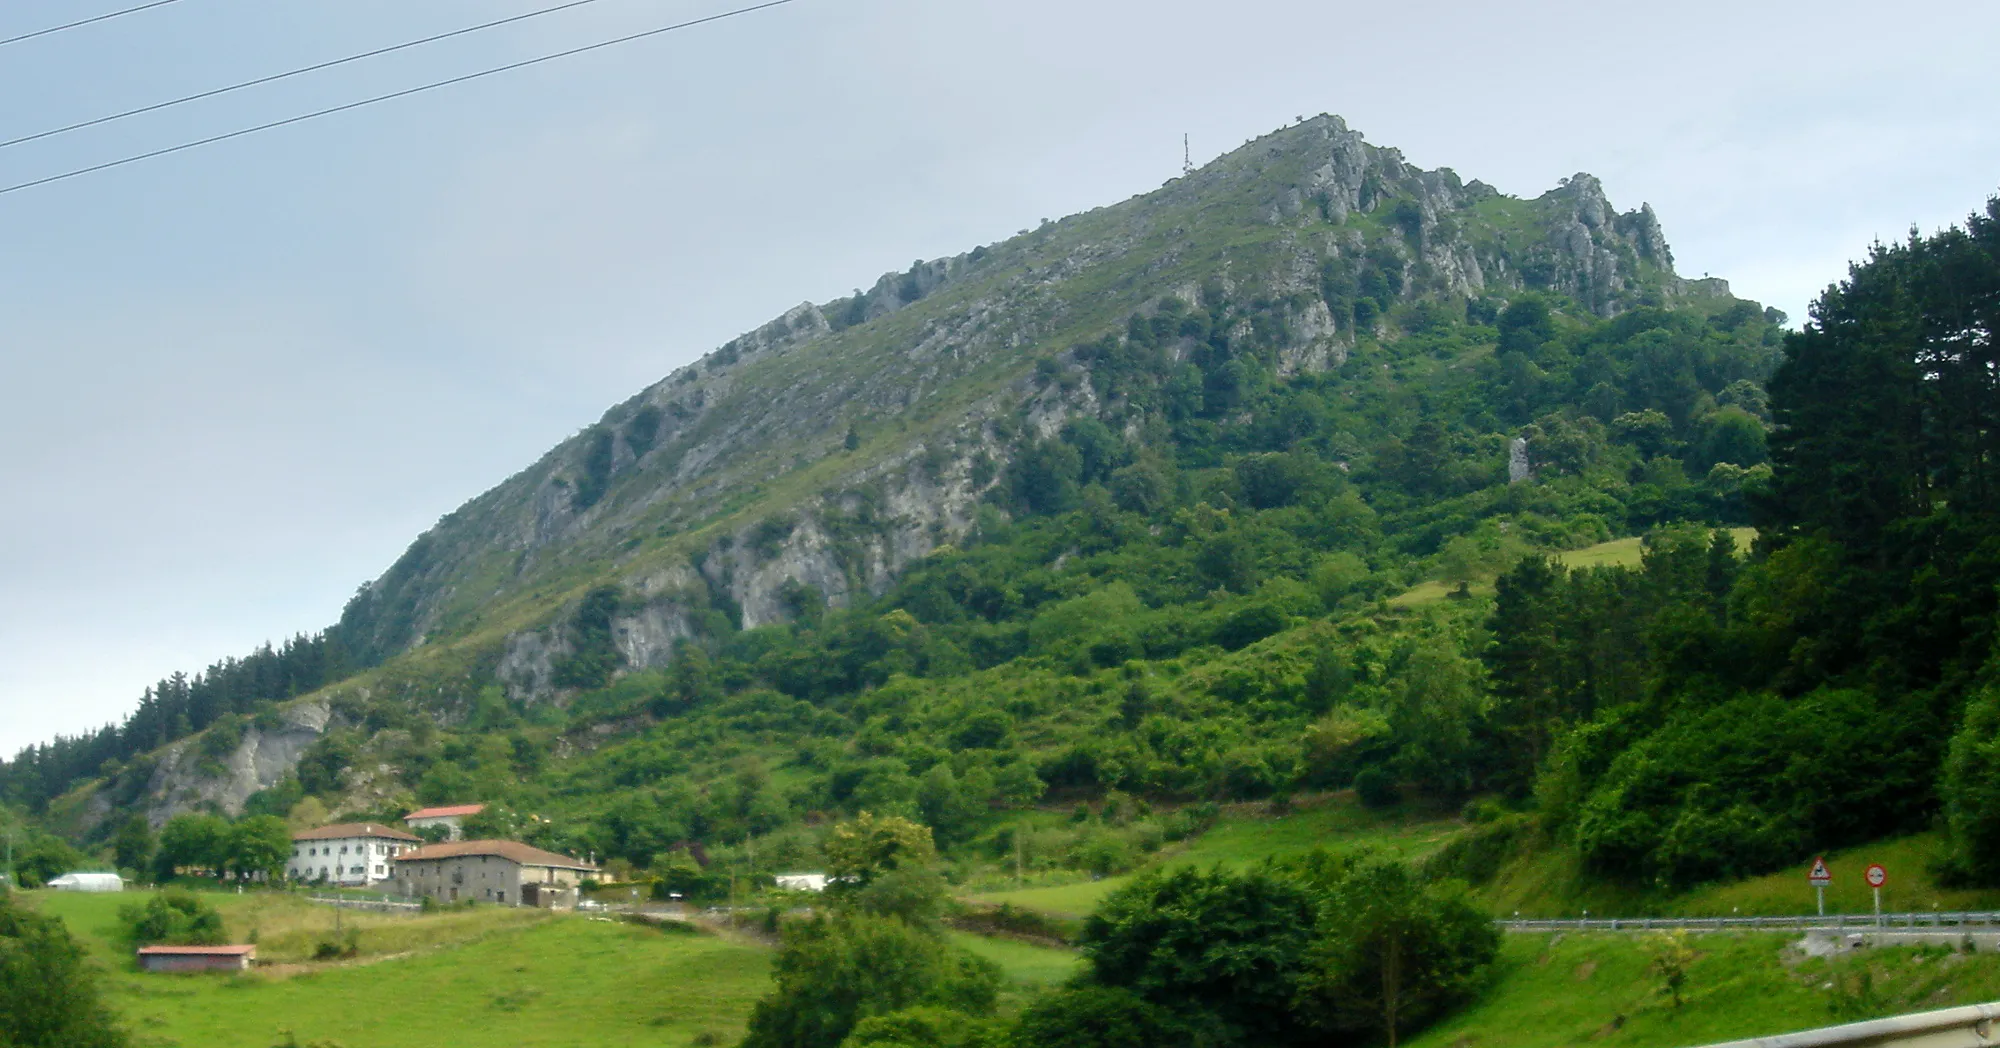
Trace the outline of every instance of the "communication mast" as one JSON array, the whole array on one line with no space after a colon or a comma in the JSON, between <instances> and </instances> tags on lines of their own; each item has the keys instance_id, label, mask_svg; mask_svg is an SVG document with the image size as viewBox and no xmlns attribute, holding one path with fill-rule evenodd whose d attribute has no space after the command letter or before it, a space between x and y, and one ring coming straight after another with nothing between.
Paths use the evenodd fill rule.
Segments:
<instances>
[{"instance_id":1,"label":"communication mast","mask_svg":"<svg viewBox=\"0 0 2000 1048\"><path fill-rule=\"evenodd\" d=\"M1191 175L1194 170L1191 160L1191 149L1189 143L1189 136L1184 133L1184 153L1183 176Z\"/></svg>"}]
</instances>

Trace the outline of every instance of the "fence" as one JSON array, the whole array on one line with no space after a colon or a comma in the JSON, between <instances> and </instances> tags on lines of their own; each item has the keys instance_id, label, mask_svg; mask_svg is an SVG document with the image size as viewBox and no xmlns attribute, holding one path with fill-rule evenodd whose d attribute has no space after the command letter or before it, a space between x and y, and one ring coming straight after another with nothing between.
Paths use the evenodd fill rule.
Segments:
<instances>
[{"instance_id":1,"label":"fence","mask_svg":"<svg viewBox=\"0 0 2000 1048\"><path fill-rule=\"evenodd\" d=\"M1686 930L1693 931L1756 930L1804 930L1863 931L1873 929L1949 929L1992 928L2000 923L2000 911L1932 911L1899 913L1775 916L1608 918L1562 919L1504 919L1495 922L1503 931L1514 932Z\"/></svg>"},{"instance_id":2,"label":"fence","mask_svg":"<svg viewBox=\"0 0 2000 1048\"><path fill-rule=\"evenodd\" d=\"M307 895L310 901L334 906L338 908L353 909L390 913L414 913L421 910L421 903L394 900L386 896L380 899L372 899L314 895Z\"/></svg>"}]
</instances>

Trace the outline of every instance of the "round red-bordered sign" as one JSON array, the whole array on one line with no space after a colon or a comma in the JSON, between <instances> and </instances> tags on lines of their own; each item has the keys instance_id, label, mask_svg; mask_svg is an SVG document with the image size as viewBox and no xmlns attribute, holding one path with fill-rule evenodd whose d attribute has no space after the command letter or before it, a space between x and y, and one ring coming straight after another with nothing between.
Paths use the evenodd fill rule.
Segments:
<instances>
[{"instance_id":1,"label":"round red-bordered sign","mask_svg":"<svg viewBox=\"0 0 2000 1048\"><path fill-rule=\"evenodd\" d=\"M1887 876L1886 870L1881 864L1871 864L1865 869L1864 879L1871 888L1881 888L1886 884Z\"/></svg>"}]
</instances>

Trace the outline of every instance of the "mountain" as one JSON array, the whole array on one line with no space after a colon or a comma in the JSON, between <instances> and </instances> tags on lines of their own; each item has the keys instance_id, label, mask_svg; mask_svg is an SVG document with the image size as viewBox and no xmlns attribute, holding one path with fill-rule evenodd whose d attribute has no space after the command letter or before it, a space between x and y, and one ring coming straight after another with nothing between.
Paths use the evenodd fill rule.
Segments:
<instances>
[{"instance_id":1,"label":"mountain","mask_svg":"<svg viewBox=\"0 0 2000 1048\"><path fill-rule=\"evenodd\" d=\"M1369 144L1337 117L1322 116L1276 131L1154 191L952 257L917 263L841 300L802 304L659 381L432 527L325 632L196 704L185 680L150 692L145 725L31 750L0 770L0 788L82 840L103 840L122 812L282 810L309 793L334 810L385 811L411 797L499 797L519 811L565 812L567 842L641 862L676 839L737 840L857 803L922 807L921 786L946 768L974 808L1115 789L1167 799L1265 793L1328 780L1300 736L1352 680L1387 689L1408 669L1410 630L1478 631L1471 605L1449 604L1413 625L1379 599L1426 578L1471 582L1525 551L1576 546L1679 521L1739 524L1763 454L1763 382L1777 362L1780 317L1732 296L1722 280L1682 280L1652 208L1618 212L1587 173L1527 200ZM1159 774L1121 776L1079 746L1097 729L1076 711L1102 702ZM1376 654L1327 663L1328 630L1382 630ZM619 806L675 812L643 843ZM1278 685L1230 683L1230 673L1291 675Z\"/></svg>"}]
</instances>

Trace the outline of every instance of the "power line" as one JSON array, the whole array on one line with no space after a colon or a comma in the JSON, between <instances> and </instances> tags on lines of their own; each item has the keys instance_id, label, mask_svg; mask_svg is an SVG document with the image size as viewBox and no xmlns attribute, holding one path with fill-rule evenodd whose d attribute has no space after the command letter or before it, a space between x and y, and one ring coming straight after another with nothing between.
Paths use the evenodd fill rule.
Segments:
<instances>
[{"instance_id":1,"label":"power line","mask_svg":"<svg viewBox=\"0 0 2000 1048\"><path fill-rule=\"evenodd\" d=\"M0 188L0 196L282 127L422 93L658 35L789 4L797 0L770 0L761 3L515 62L237 130L142 153Z\"/></svg>"},{"instance_id":2,"label":"power line","mask_svg":"<svg viewBox=\"0 0 2000 1048\"><path fill-rule=\"evenodd\" d=\"M57 33L175 3L180 0L152 0L152 1L112 12L6 38L0 40L0 47Z\"/></svg>"},{"instance_id":3,"label":"power line","mask_svg":"<svg viewBox=\"0 0 2000 1048\"><path fill-rule=\"evenodd\" d=\"M405 42L192 94L0 142L0 150L119 120L339 66L586 5L599 0L571 0L565 3Z\"/></svg>"}]
</instances>

